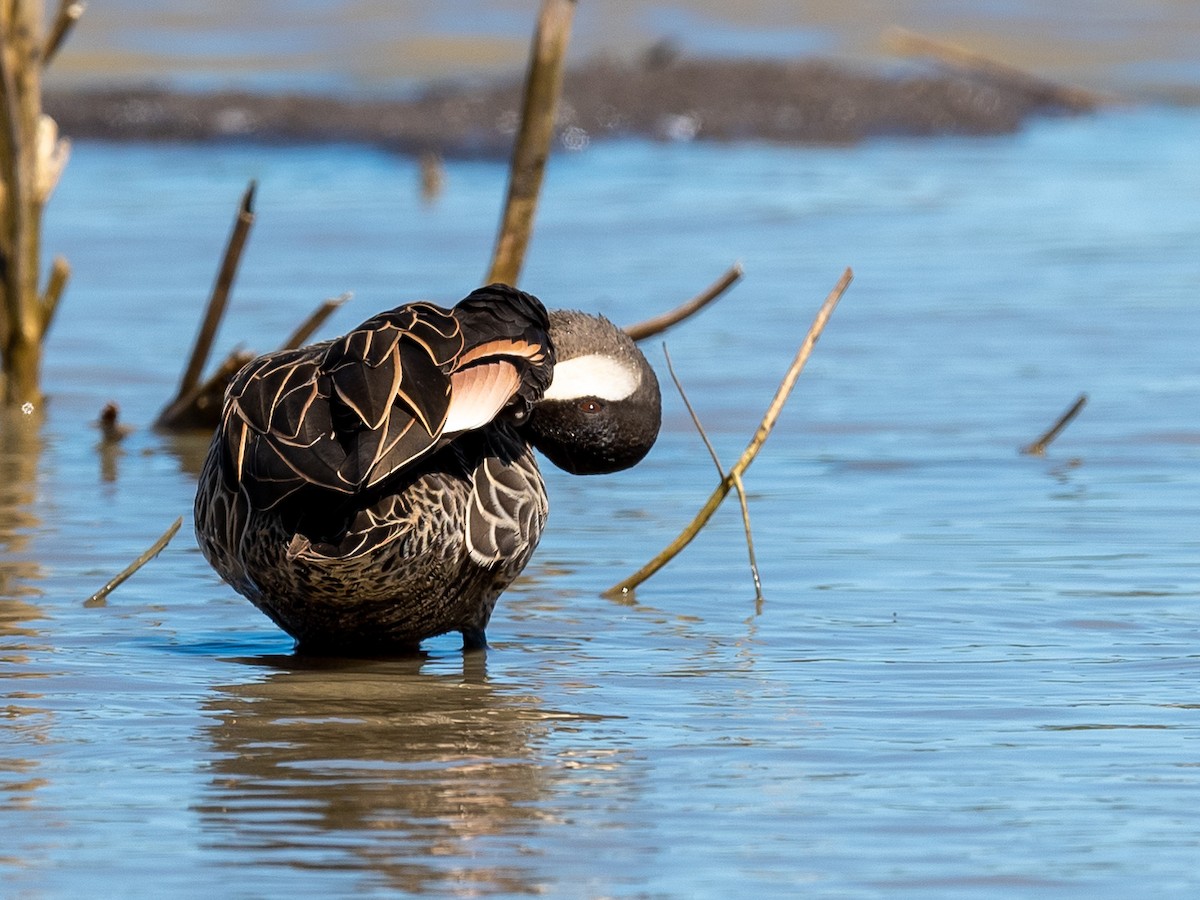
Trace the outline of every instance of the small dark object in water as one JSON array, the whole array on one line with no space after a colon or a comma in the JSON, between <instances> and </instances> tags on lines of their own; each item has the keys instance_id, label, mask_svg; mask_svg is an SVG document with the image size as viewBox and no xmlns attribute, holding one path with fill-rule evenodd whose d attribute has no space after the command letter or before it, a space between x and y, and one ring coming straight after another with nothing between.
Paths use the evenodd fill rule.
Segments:
<instances>
[{"instance_id":1,"label":"small dark object in water","mask_svg":"<svg viewBox=\"0 0 1200 900\"><path fill-rule=\"evenodd\" d=\"M109 402L103 408L95 424L101 433L101 441L106 444L115 444L120 442L133 431L133 427L119 422L119 406L114 402Z\"/></svg>"},{"instance_id":2,"label":"small dark object in water","mask_svg":"<svg viewBox=\"0 0 1200 900\"><path fill-rule=\"evenodd\" d=\"M630 338L603 318L570 311L547 312L537 298L499 283L475 291L451 310L418 301L371 317L342 338L259 357L237 373L226 395L222 419L202 471L195 504L196 530L202 551L221 576L309 650L350 654L412 652L424 638L460 630L467 648L485 646L485 630L498 596L525 567L540 538L549 506L532 447L573 474L608 473L632 466L643 458L657 438L661 414L659 388L653 371Z\"/></svg>"}]
</instances>

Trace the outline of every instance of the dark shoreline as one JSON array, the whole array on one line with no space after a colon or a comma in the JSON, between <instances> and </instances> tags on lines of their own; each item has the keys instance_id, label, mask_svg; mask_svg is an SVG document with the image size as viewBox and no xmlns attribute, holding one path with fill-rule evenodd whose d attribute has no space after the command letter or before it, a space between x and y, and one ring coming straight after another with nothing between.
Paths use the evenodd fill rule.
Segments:
<instances>
[{"instance_id":1,"label":"dark shoreline","mask_svg":"<svg viewBox=\"0 0 1200 900\"><path fill-rule=\"evenodd\" d=\"M597 60L567 72L559 118L559 137L564 146L579 146L593 140L631 136L670 140L762 140L792 144L849 144L880 136L992 135L1013 132L1033 116L1084 112L1092 106L1068 101L1042 82L999 80L980 74L936 71L889 75L822 61L649 59L640 66ZM511 78L479 86L434 85L407 99L355 99L316 95L239 92L195 93L150 87L46 90L44 106L64 134L74 138L119 141L350 143L375 145L408 155L434 151L448 157L496 157L508 154L520 102L520 78Z\"/></svg>"}]
</instances>

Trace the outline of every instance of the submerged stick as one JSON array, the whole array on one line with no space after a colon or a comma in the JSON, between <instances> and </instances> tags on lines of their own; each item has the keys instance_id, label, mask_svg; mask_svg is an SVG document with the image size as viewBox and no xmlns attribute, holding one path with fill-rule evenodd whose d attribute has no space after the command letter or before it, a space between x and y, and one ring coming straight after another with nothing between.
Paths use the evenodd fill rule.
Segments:
<instances>
[{"instance_id":1,"label":"submerged stick","mask_svg":"<svg viewBox=\"0 0 1200 900\"><path fill-rule=\"evenodd\" d=\"M830 317L853 277L852 269L847 268L820 308L804 340L778 388L759 426L742 455L722 480L693 520L672 543L635 573L604 592L605 596L620 596L634 589L662 568L691 542L710 519L736 482L751 464L769 435Z\"/></svg>"},{"instance_id":2,"label":"submerged stick","mask_svg":"<svg viewBox=\"0 0 1200 900\"><path fill-rule=\"evenodd\" d=\"M718 456L674 369L670 355L664 342L663 350L669 373L700 436L707 449L721 479L726 479L726 474ZM747 499L741 476L734 476L734 486L739 498L747 544L750 567L756 595L756 601L762 602L761 580L756 559Z\"/></svg>"},{"instance_id":3,"label":"submerged stick","mask_svg":"<svg viewBox=\"0 0 1200 900\"><path fill-rule=\"evenodd\" d=\"M1087 402L1087 394L1080 394L1070 408L1044 433L1037 440L1021 449L1021 454L1040 456L1044 456L1047 447L1081 411Z\"/></svg>"},{"instance_id":4,"label":"submerged stick","mask_svg":"<svg viewBox=\"0 0 1200 900\"><path fill-rule=\"evenodd\" d=\"M556 111L562 85L564 63L576 0L543 0L530 55L529 67L526 76L520 124L511 162L506 203L487 281L516 285L531 235L538 197L553 136Z\"/></svg>"},{"instance_id":5,"label":"submerged stick","mask_svg":"<svg viewBox=\"0 0 1200 900\"><path fill-rule=\"evenodd\" d=\"M742 277L743 269L740 263L734 263L720 278L700 294L683 304L668 312L625 328L626 333L637 342L662 332L695 314L722 295Z\"/></svg>"},{"instance_id":6,"label":"submerged stick","mask_svg":"<svg viewBox=\"0 0 1200 900\"><path fill-rule=\"evenodd\" d=\"M199 384L202 372L209 356L216 332L225 313L230 292L250 229L254 221L253 202L257 183L252 180L244 192L227 244L201 327L199 331L187 366L182 377L176 399L177 401L193 390Z\"/></svg>"},{"instance_id":7,"label":"submerged stick","mask_svg":"<svg viewBox=\"0 0 1200 900\"><path fill-rule=\"evenodd\" d=\"M183 518L179 516L161 537L121 572L90 597L82 603L86 607L104 606L107 597L112 591L135 573L163 550L181 526Z\"/></svg>"}]
</instances>

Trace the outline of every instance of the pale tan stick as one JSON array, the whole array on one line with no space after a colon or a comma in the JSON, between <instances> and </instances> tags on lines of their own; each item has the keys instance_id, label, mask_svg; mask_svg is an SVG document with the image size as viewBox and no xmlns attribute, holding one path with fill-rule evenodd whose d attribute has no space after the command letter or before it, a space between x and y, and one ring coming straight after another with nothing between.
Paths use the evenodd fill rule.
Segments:
<instances>
[{"instance_id":1,"label":"pale tan stick","mask_svg":"<svg viewBox=\"0 0 1200 900\"><path fill-rule=\"evenodd\" d=\"M1051 81L960 46L941 41L901 28L893 28L885 34L885 44L894 52L904 55L930 57L946 65L1004 83L1075 110L1090 110L1100 105L1105 99L1097 93Z\"/></svg>"},{"instance_id":2,"label":"pale tan stick","mask_svg":"<svg viewBox=\"0 0 1200 900\"><path fill-rule=\"evenodd\" d=\"M626 333L637 342L660 333L698 312L719 297L739 280L743 274L743 269L740 263L735 263L713 284L703 292L687 302L666 313L625 328Z\"/></svg>"},{"instance_id":3,"label":"pale tan stick","mask_svg":"<svg viewBox=\"0 0 1200 900\"><path fill-rule=\"evenodd\" d=\"M57 256L53 261L50 274L41 301L42 323L43 334L48 332L71 273L71 268L67 260L61 256Z\"/></svg>"},{"instance_id":4,"label":"pale tan stick","mask_svg":"<svg viewBox=\"0 0 1200 900\"><path fill-rule=\"evenodd\" d=\"M853 277L852 270L848 268L821 306L804 341L797 352L759 426L742 455L722 480L693 520L676 539L655 557L635 573L604 592L606 596L620 596L628 593L661 569L691 542L711 517L730 490L753 461L771 431L830 316Z\"/></svg>"},{"instance_id":5,"label":"pale tan stick","mask_svg":"<svg viewBox=\"0 0 1200 900\"><path fill-rule=\"evenodd\" d=\"M726 474L714 447L709 438L676 373L668 350L664 342L663 351L669 373L716 468L719 478L724 479ZM750 566L756 594L756 601L762 602L761 580L757 564L747 499L743 483L740 475L734 477L734 486L738 494L746 537Z\"/></svg>"},{"instance_id":6,"label":"pale tan stick","mask_svg":"<svg viewBox=\"0 0 1200 900\"><path fill-rule=\"evenodd\" d=\"M1021 453L1029 455L1044 456L1047 447L1081 411L1087 402L1087 394L1081 394L1067 411L1037 440L1021 449Z\"/></svg>"},{"instance_id":7,"label":"pale tan stick","mask_svg":"<svg viewBox=\"0 0 1200 900\"><path fill-rule=\"evenodd\" d=\"M511 162L506 203L487 281L516 285L532 231L537 202L554 131L555 116L562 84L564 62L576 3L572 0L543 0L530 54L520 124Z\"/></svg>"},{"instance_id":8,"label":"pale tan stick","mask_svg":"<svg viewBox=\"0 0 1200 900\"><path fill-rule=\"evenodd\" d=\"M84 3L73 0L61 0L57 14L45 42L42 64L44 68L48 66L61 47L70 31L83 14L86 7Z\"/></svg>"},{"instance_id":9,"label":"pale tan stick","mask_svg":"<svg viewBox=\"0 0 1200 900\"><path fill-rule=\"evenodd\" d=\"M181 380L176 401L192 391L200 382L201 375L208 358L216 332L224 315L242 252L254 219L253 202L257 184L252 180L243 194L227 244L201 327L197 335L189 361Z\"/></svg>"},{"instance_id":10,"label":"pale tan stick","mask_svg":"<svg viewBox=\"0 0 1200 900\"><path fill-rule=\"evenodd\" d=\"M165 548L182 524L182 517L178 517L175 521L158 540L121 572L90 597L82 603L86 607L96 607L105 605L107 596Z\"/></svg>"},{"instance_id":11,"label":"pale tan stick","mask_svg":"<svg viewBox=\"0 0 1200 900\"><path fill-rule=\"evenodd\" d=\"M298 326L282 345L280 349L293 349L301 347L329 317L334 312L347 301L351 298L352 294L348 292L336 297L325 300L307 319Z\"/></svg>"}]
</instances>

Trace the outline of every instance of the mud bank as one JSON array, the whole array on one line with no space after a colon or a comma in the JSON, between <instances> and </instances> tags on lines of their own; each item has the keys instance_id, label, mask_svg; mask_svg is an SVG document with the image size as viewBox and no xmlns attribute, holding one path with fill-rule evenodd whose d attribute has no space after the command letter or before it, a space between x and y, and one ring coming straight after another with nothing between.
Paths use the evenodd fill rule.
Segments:
<instances>
[{"instance_id":1,"label":"mud bank","mask_svg":"<svg viewBox=\"0 0 1200 900\"><path fill-rule=\"evenodd\" d=\"M881 136L984 135L1012 132L1031 116L1083 112L1090 106L1066 100L1041 84L938 71L897 74L874 72L821 61L794 62L672 59L668 53L635 66L599 59L567 73L559 119L561 145L578 149L593 140L630 136L669 140L763 140L785 143L847 144ZM520 78L511 78L482 85L434 85L403 99L363 99L299 94L279 95L243 92L194 93L152 88L62 89L47 93L45 107L70 137L123 141L180 141L347 142L376 144L404 154L434 151L447 156L500 156L509 150L520 102Z\"/></svg>"}]
</instances>

